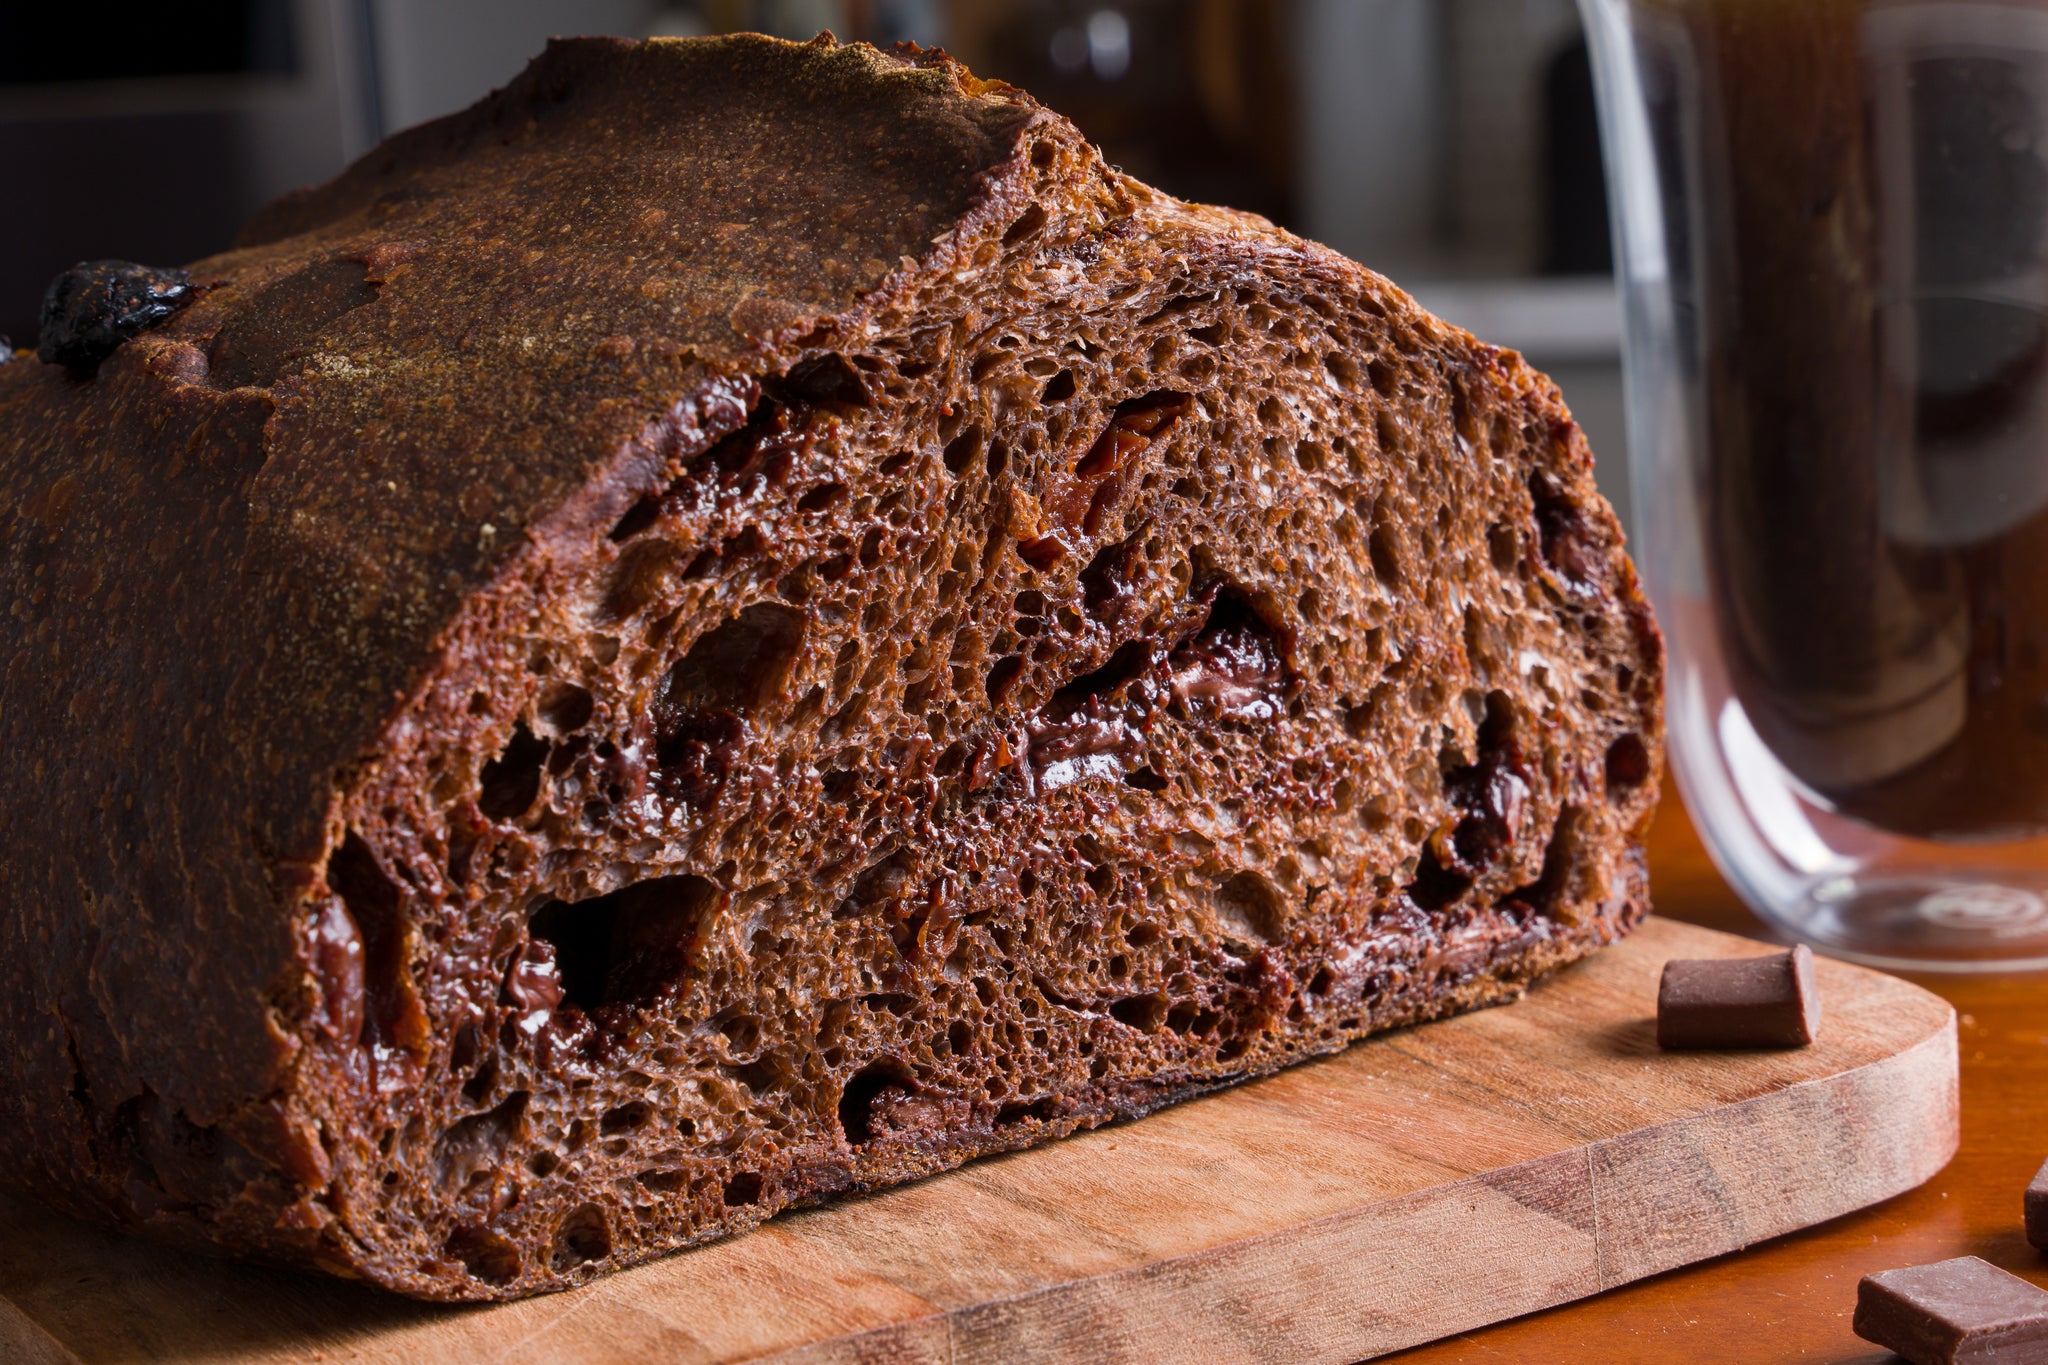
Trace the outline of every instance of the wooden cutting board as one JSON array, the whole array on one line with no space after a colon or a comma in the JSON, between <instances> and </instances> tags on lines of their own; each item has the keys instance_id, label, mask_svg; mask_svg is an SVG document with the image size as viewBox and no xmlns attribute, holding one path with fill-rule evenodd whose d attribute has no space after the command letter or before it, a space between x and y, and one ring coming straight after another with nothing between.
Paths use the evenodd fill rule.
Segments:
<instances>
[{"instance_id":1,"label":"wooden cutting board","mask_svg":"<svg viewBox=\"0 0 2048 1365\"><path fill-rule=\"evenodd\" d=\"M668 1258L576 1291L483 1309L423 1306L348 1283L224 1263L126 1239L0 1195L0 1360L54 1362L510 1361L975 1365L1017 1361L1347 1362L1546 1307L1834 1217L1925 1182L1953 1155L1958 1138L1956 1020L1945 1001L1904 981L1825 959L1818 965L1826 1018L1816 1047L1773 1053L1664 1055L1654 1045L1656 976L1670 956L1745 956L1763 944L1654 919L1629 940L1537 987L1518 1004L1386 1036L1257 1083L859 1201L787 1215L746 1236Z\"/></svg>"}]
</instances>

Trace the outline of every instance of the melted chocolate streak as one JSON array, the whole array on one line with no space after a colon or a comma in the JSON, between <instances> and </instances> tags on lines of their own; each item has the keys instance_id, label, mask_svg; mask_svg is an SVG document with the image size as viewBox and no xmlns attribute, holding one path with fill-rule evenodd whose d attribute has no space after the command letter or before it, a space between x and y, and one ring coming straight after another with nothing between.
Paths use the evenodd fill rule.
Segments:
<instances>
[{"instance_id":1,"label":"melted chocolate streak","mask_svg":"<svg viewBox=\"0 0 2048 1365\"><path fill-rule=\"evenodd\" d=\"M1200 628L1168 649L1142 640L1122 647L1102 668L1060 690L1038 716L1024 726L1014 769L1027 797L1093 778L1119 778L1147 765L1147 735L1163 714L1220 722L1266 722L1280 717L1294 685L1269 629L1233 594L1224 597L1214 585L1204 595L1211 606Z\"/></svg>"}]
</instances>

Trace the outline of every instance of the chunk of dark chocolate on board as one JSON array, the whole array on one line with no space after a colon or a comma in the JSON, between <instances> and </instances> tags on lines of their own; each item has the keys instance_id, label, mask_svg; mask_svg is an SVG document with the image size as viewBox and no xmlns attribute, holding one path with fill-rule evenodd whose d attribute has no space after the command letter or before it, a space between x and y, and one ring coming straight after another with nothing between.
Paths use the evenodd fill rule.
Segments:
<instances>
[{"instance_id":1,"label":"chunk of dark chocolate on board","mask_svg":"<svg viewBox=\"0 0 2048 1365\"><path fill-rule=\"evenodd\" d=\"M2048 1253L2048 1160L2040 1167L2027 1189L2024 1202L2024 1226L2028 1241L2037 1248Z\"/></svg>"},{"instance_id":2,"label":"chunk of dark chocolate on board","mask_svg":"<svg viewBox=\"0 0 2048 1365\"><path fill-rule=\"evenodd\" d=\"M1811 950L1800 944L1787 952L1748 958L1667 961L1661 977L1658 1004L1658 1042L1666 1050L1800 1047L1814 1042L1819 1029L1821 1009Z\"/></svg>"},{"instance_id":3,"label":"chunk of dark chocolate on board","mask_svg":"<svg viewBox=\"0 0 2048 1365\"><path fill-rule=\"evenodd\" d=\"M2048 1361L2048 1292L1979 1258L1965 1257L1873 1274L1860 1281L1852 1327L1858 1336L1891 1350L1916 1365L1961 1365L1965 1362Z\"/></svg>"}]
</instances>

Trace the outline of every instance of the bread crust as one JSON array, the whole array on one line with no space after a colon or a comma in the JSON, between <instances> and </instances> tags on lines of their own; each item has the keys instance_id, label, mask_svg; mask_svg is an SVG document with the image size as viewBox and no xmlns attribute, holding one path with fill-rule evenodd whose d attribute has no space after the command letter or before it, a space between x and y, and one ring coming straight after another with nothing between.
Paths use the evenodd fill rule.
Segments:
<instances>
[{"instance_id":1,"label":"bread crust","mask_svg":"<svg viewBox=\"0 0 2048 1365\"><path fill-rule=\"evenodd\" d=\"M1248 215L1178 203L1108 169L1062 118L936 54L744 39L561 42L477 108L396 136L336 180L266 208L234 250L189 267L199 299L81 376L22 356L0 365L0 753L0 1178L75 1213L238 1254L305 1263L430 1298L498 1298L555 1287L842 1192L882 1186L1263 1073L1373 1030L1494 1002L1630 928L1648 909L1641 851L1661 772L1661 645L1577 428L1547 379L1424 313L1382 278ZM1005 909L930 910L1028 902L1019 871L1047 885L1036 921L1121 933L1157 883L1167 954L1200 989L1116 987L1049 944L997 953ZM638 914L628 888L653 878L688 912L691 964L642 989L652 949L576 978L590 946L552 905ZM696 1142L681 1165L659 1167L644 1117L683 1104L655 1074L659 1037L686 1056ZM1264 455L1241 381L1255 359L1331 408L1353 451L1331 448L1278 377ZM964 1056L883 1037L943 1035L948 1012L1008 1058L968 1095ZM1390 349L1289 354L1286 331L1329 327ZM818 1023L792 1043L746 992ZM1025 1008L1058 1015L1035 1073ZM981 974L948 987L939 934ZM641 1205L597 1196L638 1162ZM1431 481L1507 508L1469 515ZM752 978L792 942L784 987ZM898 942L887 968L837 960ZM959 621L1001 596L1015 619ZM1473 613L1482 577L1506 614ZM1142 336L1122 372L1098 356ZM1034 655L1021 621L1062 638ZM577 1086L611 1098L576 1120ZM950 655L919 648L948 619Z\"/></svg>"}]
</instances>

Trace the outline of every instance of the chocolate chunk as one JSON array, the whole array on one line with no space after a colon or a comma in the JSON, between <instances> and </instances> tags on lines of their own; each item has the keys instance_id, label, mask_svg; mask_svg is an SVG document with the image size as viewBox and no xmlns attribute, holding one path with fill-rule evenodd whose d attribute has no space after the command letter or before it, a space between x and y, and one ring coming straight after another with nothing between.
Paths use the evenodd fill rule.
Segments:
<instances>
[{"instance_id":1,"label":"chocolate chunk","mask_svg":"<svg viewBox=\"0 0 2048 1365\"><path fill-rule=\"evenodd\" d=\"M159 323L190 302L194 296L188 274L180 269L158 269L121 261L104 260L78 263L52 280L43 298L37 353L43 362L61 364L74 371L90 373L125 340Z\"/></svg>"},{"instance_id":2,"label":"chocolate chunk","mask_svg":"<svg viewBox=\"0 0 2048 1365\"><path fill-rule=\"evenodd\" d=\"M2048 1251L2048 1162L2044 1162L2027 1189L2024 1204L2024 1225L2028 1241L2041 1250Z\"/></svg>"},{"instance_id":3,"label":"chocolate chunk","mask_svg":"<svg viewBox=\"0 0 2048 1365\"><path fill-rule=\"evenodd\" d=\"M566 995L557 960L555 943L543 938L532 939L509 970L502 997L513 1009L512 1020L519 1031L530 1036L538 1033L550 1021Z\"/></svg>"},{"instance_id":4,"label":"chocolate chunk","mask_svg":"<svg viewBox=\"0 0 2048 1365\"><path fill-rule=\"evenodd\" d=\"M1144 765L1148 753L1143 738L1121 718L1082 712L1062 721L1042 717L1026 728L1029 758L1039 789L1049 791L1092 778L1119 777Z\"/></svg>"},{"instance_id":5,"label":"chocolate chunk","mask_svg":"<svg viewBox=\"0 0 2048 1365\"><path fill-rule=\"evenodd\" d=\"M1915 1365L1959 1365L1963 1362L2048 1360L2048 1292L1979 1258L1964 1257L1869 1275L1860 1282L1852 1327L1858 1336L1894 1351Z\"/></svg>"},{"instance_id":6,"label":"chocolate chunk","mask_svg":"<svg viewBox=\"0 0 2048 1365\"><path fill-rule=\"evenodd\" d=\"M1294 688L1285 662L1286 646L1247 596L1231 587L1217 592L1207 620L1195 637L1175 647L1168 659L1173 696L1198 714L1243 721L1270 721L1282 716Z\"/></svg>"},{"instance_id":7,"label":"chocolate chunk","mask_svg":"<svg viewBox=\"0 0 2048 1365\"><path fill-rule=\"evenodd\" d=\"M1810 949L1801 944L1788 952L1751 958L1667 961L1661 978L1658 1005L1658 1041L1664 1049L1778 1048L1809 1045L1817 1035L1821 1010Z\"/></svg>"}]
</instances>

